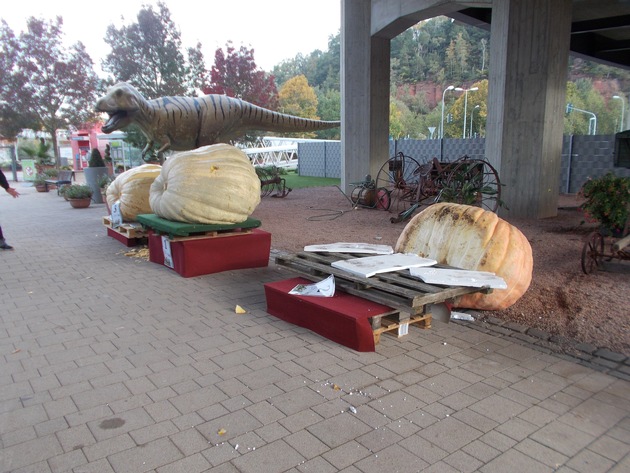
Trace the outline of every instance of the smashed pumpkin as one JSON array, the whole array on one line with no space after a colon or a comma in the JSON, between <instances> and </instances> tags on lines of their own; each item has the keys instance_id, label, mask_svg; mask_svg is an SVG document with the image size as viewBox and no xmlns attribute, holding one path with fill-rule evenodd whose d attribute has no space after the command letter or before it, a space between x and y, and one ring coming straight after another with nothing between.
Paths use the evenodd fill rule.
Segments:
<instances>
[{"instance_id":1,"label":"smashed pumpkin","mask_svg":"<svg viewBox=\"0 0 630 473\"><path fill-rule=\"evenodd\" d=\"M150 186L160 173L161 166L153 164L145 164L126 171L117 176L115 180L107 187L106 198L110 209L117 202L119 202L121 212L124 221L136 221L137 215L142 214L152 213L149 201Z\"/></svg>"},{"instance_id":2,"label":"smashed pumpkin","mask_svg":"<svg viewBox=\"0 0 630 473\"><path fill-rule=\"evenodd\" d=\"M507 284L507 289L496 289L490 294L477 293L463 296L455 302L455 307L488 310L500 310L511 306L523 295L530 285L533 267L533 260L531 247L526 237L517 228L500 218L494 213L472 206L450 203L438 203L430 206L412 218L399 237L395 248L396 252L417 254L457 268L492 272L503 278Z\"/></svg>"},{"instance_id":3,"label":"smashed pumpkin","mask_svg":"<svg viewBox=\"0 0 630 473\"><path fill-rule=\"evenodd\" d=\"M248 157L242 150L228 144L215 144L176 154L165 162L159 175L152 184L150 194L150 203L153 213L164 219L189 223L212 224L230 224L243 222L251 215L260 202L260 181Z\"/></svg>"}]
</instances>

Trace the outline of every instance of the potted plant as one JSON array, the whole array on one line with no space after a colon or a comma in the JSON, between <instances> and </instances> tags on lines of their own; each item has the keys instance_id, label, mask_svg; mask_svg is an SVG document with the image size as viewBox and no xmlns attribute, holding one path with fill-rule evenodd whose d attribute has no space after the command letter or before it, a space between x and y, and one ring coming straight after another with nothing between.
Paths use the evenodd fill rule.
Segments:
<instances>
[{"instance_id":1,"label":"potted plant","mask_svg":"<svg viewBox=\"0 0 630 473\"><path fill-rule=\"evenodd\" d=\"M104 175L99 178L98 183L100 190L101 198L106 205L108 213L112 212L111 211L107 202L106 194L109 184L116 178L110 175Z\"/></svg>"},{"instance_id":2,"label":"potted plant","mask_svg":"<svg viewBox=\"0 0 630 473\"><path fill-rule=\"evenodd\" d=\"M46 143L44 139L40 138L39 142L35 145L24 145L20 146L20 152L27 156L28 158L33 159L38 173L42 173L46 169L48 169L55 164L54 158L50 153L52 148L52 144Z\"/></svg>"},{"instance_id":3,"label":"potted plant","mask_svg":"<svg viewBox=\"0 0 630 473\"><path fill-rule=\"evenodd\" d=\"M63 192L64 197L68 200L73 208L84 208L89 207L92 199L93 192L91 187L85 184L72 184L74 185L65 186Z\"/></svg>"},{"instance_id":4,"label":"potted plant","mask_svg":"<svg viewBox=\"0 0 630 473\"><path fill-rule=\"evenodd\" d=\"M33 184L37 191L40 192L48 192L48 188L46 184L46 179L47 179L46 175L42 174L43 173L38 173L33 180Z\"/></svg>"},{"instance_id":5,"label":"potted plant","mask_svg":"<svg viewBox=\"0 0 630 473\"><path fill-rule=\"evenodd\" d=\"M103 203L100 191L99 180L104 176L108 176L108 169L100 152L96 147L91 152L88 162L88 168L83 169L86 183L92 190L95 203Z\"/></svg>"},{"instance_id":6,"label":"potted plant","mask_svg":"<svg viewBox=\"0 0 630 473\"><path fill-rule=\"evenodd\" d=\"M629 217L630 201L630 177L623 177L617 176L610 171L605 175L596 179L589 179L581 188L579 195L585 199L580 206L585 215L587 221L594 221L600 223L600 232L606 235L621 237Z\"/></svg>"}]
</instances>

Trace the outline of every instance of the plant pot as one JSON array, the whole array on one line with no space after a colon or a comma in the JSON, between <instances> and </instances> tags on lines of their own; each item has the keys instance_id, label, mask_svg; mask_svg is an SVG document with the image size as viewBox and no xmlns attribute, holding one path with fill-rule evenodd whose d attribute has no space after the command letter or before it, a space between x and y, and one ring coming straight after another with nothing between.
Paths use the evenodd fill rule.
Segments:
<instances>
[{"instance_id":1,"label":"plant pot","mask_svg":"<svg viewBox=\"0 0 630 473\"><path fill-rule=\"evenodd\" d=\"M85 208L89 207L92 199L89 197L85 198L83 198L75 199L67 198L68 201L73 208Z\"/></svg>"},{"instance_id":2,"label":"plant pot","mask_svg":"<svg viewBox=\"0 0 630 473\"><path fill-rule=\"evenodd\" d=\"M35 190L36 188L37 192L47 192L49 191L49 187L48 187L44 184L37 184L39 185L35 185Z\"/></svg>"},{"instance_id":3,"label":"plant pot","mask_svg":"<svg viewBox=\"0 0 630 473\"><path fill-rule=\"evenodd\" d=\"M100 191L99 181L102 176L108 176L108 167L88 167L84 169L84 175L86 183L93 191L93 195L94 203L98 204L103 203Z\"/></svg>"}]
</instances>

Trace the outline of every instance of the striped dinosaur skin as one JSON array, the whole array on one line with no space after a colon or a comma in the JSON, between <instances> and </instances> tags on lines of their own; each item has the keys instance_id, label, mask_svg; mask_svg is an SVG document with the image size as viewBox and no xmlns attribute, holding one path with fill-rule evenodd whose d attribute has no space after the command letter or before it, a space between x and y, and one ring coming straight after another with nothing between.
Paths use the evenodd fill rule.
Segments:
<instances>
[{"instance_id":1,"label":"striped dinosaur skin","mask_svg":"<svg viewBox=\"0 0 630 473\"><path fill-rule=\"evenodd\" d=\"M134 87L123 81L113 86L96 103L97 111L108 113L110 118L101 130L106 134L122 129L134 123L139 127L149 141L143 152L143 156L156 142L160 147L159 152L167 150L183 151L221 142L225 143L237 139L249 131L296 132L307 132L339 127L341 122L307 119L275 112L232 97L212 94L200 97L166 97L150 100L145 99Z\"/></svg>"}]
</instances>

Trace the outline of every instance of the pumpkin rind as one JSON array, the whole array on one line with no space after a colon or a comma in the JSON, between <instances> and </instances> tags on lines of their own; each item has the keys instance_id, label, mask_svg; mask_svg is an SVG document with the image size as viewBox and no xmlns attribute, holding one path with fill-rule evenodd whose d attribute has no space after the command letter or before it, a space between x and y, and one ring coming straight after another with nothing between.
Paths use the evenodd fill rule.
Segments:
<instances>
[{"instance_id":1,"label":"pumpkin rind","mask_svg":"<svg viewBox=\"0 0 630 473\"><path fill-rule=\"evenodd\" d=\"M137 215L152 213L149 201L149 196L151 184L159 175L161 170L161 166L153 164L144 164L140 166L132 168L120 174L116 178L107 188L106 197L110 209L118 200L121 212L124 221L136 221Z\"/></svg>"},{"instance_id":2,"label":"pumpkin rind","mask_svg":"<svg viewBox=\"0 0 630 473\"><path fill-rule=\"evenodd\" d=\"M215 144L176 154L168 159L164 164L161 172L151 186L150 203L153 213L164 219L183 222L206 224L230 224L243 222L251 215L260 202L260 180L246 154L238 148L225 144Z\"/></svg>"},{"instance_id":3,"label":"pumpkin rind","mask_svg":"<svg viewBox=\"0 0 630 473\"><path fill-rule=\"evenodd\" d=\"M404 253L413 253L436 260L440 263L464 269L492 272L505 279L508 289L496 289L490 294L474 294L463 296L455 302L455 307L488 310L501 310L514 304L525 292L531 283L533 260L531 247L527 239L520 230L499 217L495 214L477 207L450 203L438 203L430 206L410 220L399 237L394 251Z\"/></svg>"}]
</instances>

